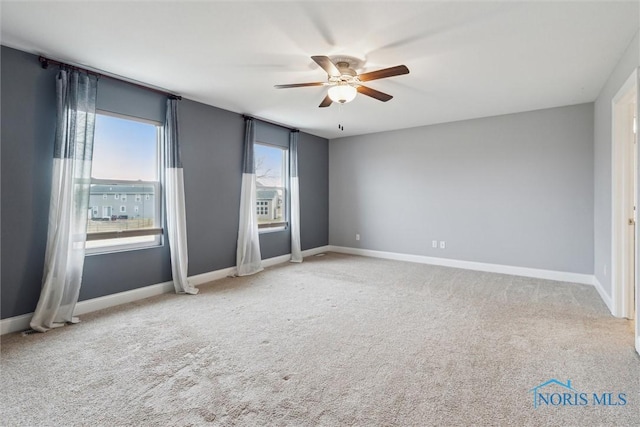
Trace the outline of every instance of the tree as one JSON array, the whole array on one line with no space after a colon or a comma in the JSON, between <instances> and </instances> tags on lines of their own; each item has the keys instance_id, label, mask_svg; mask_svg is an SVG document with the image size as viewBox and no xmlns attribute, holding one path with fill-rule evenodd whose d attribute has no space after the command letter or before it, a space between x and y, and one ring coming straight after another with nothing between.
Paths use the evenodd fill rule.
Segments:
<instances>
[{"instance_id":1,"label":"tree","mask_svg":"<svg viewBox=\"0 0 640 427\"><path fill-rule=\"evenodd\" d=\"M265 156L260 156L255 159L255 169L256 179L267 179L276 178L271 168L265 168L264 163L265 165Z\"/></svg>"}]
</instances>

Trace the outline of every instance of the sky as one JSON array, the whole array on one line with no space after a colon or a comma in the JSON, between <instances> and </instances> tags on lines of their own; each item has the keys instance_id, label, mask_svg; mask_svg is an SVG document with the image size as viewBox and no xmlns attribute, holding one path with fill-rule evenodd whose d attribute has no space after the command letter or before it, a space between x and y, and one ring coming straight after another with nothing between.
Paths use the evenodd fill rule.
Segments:
<instances>
[{"instance_id":1,"label":"sky","mask_svg":"<svg viewBox=\"0 0 640 427\"><path fill-rule=\"evenodd\" d=\"M254 157L256 164L256 175L259 182L266 186L283 186L282 177L283 173L282 169L283 150L279 148L258 144L254 144ZM268 172L267 176L262 176Z\"/></svg>"},{"instance_id":2,"label":"sky","mask_svg":"<svg viewBox=\"0 0 640 427\"><path fill-rule=\"evenodd\" d=\"M157 126L151 124L104 115L98 114L96 120L92 172L92 177L98 179L155 181L158 179L157 166ZM256 173L258 177L267 174L258 179L263 186L283 186L283 150L279 148L260 144L256 144L254 150L254 157L256 161Z\"/></svg>"},{"instance_id":3,"label":"sky","mask_svg":"<svg viewBox=\"0 0 640 427\"><path fill-rule=\"evenodd\" d=\"M157 126L151 124L97 114L96 119L92 171L92 177L99 179L155 181L158 179L157 166Z\"/></svg>"}]
</instances>

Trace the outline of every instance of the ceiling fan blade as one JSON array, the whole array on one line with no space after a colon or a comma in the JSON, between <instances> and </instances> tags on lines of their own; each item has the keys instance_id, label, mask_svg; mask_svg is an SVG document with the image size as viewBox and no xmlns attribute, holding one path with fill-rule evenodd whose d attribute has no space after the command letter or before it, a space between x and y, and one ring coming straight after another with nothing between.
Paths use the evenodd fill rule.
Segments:
<instances>
[{"instance_id":1,"label":"ceiling fan blade","mask_svg":"<svg viewBox=\"0 0 640 427\"><path fill-rule=\"evenodd\" d=\"M313 82L311 83L302 83L292 84L274 85L275 88L293 88L304 87L319 86L323 86L327 84L324 82Z\"/></svg>"},{"instance_id":2,"label":"ceiling fan blade","mask_svg":"<svg viewBox=\"0 0 640 427\"><path fill-rule=\"evenodd\" d=\"M392 67L370 72L358 75L359 81L368 81L390 77L399 75L408 74L410 70L404 65L400 65L398 66Z\"/></svg>"},{"instance_id":3,"label":"ceiling fan blade","mask_svg":"<svg viewBox=\"0 0 640 427\"><path fill-rule=\"evenodd\" d=\"M329 107L332 103L333 102L329 96L330 95L326 95L326 96L320 104L319 106L320 108Z\"/></svg>"},{"instance_id":4,"label":"ceiling fan blade","mask_svg":"<svg viewBox=\"0 0 640 427\"><path fill-rule=\"evenodd\" d=\"M326 71L329 76L334 77L340 77L341 74L337 67L333 63L329 57L325 56L312 56L311 58L322 68Z\"/></svg>"},{"instance_id":5,"label":"ceiling fan blade","mask_svg":"<svg viewBox=\"0 0 640 427\"><path fill-rule=\"evenodd\" d=\"M387 94L368 87L362 86L358 86L357 89L358 92L364 95L374 98L383 102L386 102L393 98L393 96Z\"/></svg>"}]
</instances>

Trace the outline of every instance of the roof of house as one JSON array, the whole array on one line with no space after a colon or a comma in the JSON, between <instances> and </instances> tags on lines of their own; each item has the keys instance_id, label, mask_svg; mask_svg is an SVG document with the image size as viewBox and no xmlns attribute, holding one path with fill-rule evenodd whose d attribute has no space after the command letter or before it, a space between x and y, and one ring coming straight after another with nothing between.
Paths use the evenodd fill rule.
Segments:
<instances>
[{"instance_id":1,"label":"roof of house","mask_svg":"<svg viewBox=\"0 0 640 427\"><path fill-rule=\"evenodd\" d=\"M147 185L116 185L96 184L92 184L91 187L91 194L116 194L114 193L123 194L154 194L155 190L153 186Z\"/></svg>"},{"instance_id":2,"label":"roof of house","mask_svg":"<svg viewBox=\"0 0 640 427\"><path fill-rule=\"evenodd\" d=\"M257 189L256 194L256 198L264 200L265 199L271 200L277 197L279 193L275 190L271 190Z\"/></svg>"}]
</instances>

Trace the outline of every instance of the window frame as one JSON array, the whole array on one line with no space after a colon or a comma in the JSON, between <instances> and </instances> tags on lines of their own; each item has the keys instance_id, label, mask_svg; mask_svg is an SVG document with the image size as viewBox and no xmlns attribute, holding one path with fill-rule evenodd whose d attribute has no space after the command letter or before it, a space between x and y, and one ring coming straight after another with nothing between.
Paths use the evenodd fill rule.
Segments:
<instances>
[{"instance_id":1,"label":"window frame","mask_svg":"<svg viewBox=\"0 0 640 427\"><path fill-rule=\"evenodd\" d=\"M258 223L258 230L259 234L286 231L289 227L290 205L289 197L290 189L289 169L290 155L288 146L281 145L255 140L254 143L254 167L256 158L255 153L255 149L256 145L260 145L281 150L283 153L282 159L283 165L283 184L282 188L283 192L283 202L285 205L283 211L283 220L281 221L266 223ZM258 188L256 183L256 204L253 208L256 215L258 206L257 195ZM268 188L281 188L279 187L265 187ZM254 174L257 172L254 168Z\"/></svg>"},{"instance_id":2,"label":"window frame","mask_svg":"<svg viewBox=\"0 0 640 427\"><path fill-rule=\"evenodd\" d=\"M91 184L108 185L124 185L141 184L154 187L154 194L156 199L154 205L155 214L153 228L87 233L86 238L87 242L145 236L154 236L153 241L141 242L129 242L118 244L89 247L85 247L85 255L90 256L118 252L156 248L164 245L164 230L163 226L165 217L163 188L164 180L164 171L162 167L164 163L163 136L163 124L157 121L96 109L95 116L102 115L156 126L156 147L157 181L138 181L91 178ZM145 201L150 200L150 196L146 194ZM121 194L116 191L114 197ZM123 201L127 202L126 195Z\"/></svg>"}]
</instances>

